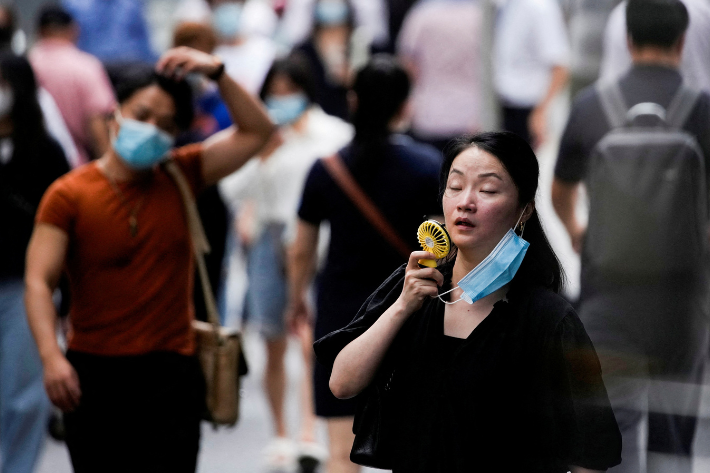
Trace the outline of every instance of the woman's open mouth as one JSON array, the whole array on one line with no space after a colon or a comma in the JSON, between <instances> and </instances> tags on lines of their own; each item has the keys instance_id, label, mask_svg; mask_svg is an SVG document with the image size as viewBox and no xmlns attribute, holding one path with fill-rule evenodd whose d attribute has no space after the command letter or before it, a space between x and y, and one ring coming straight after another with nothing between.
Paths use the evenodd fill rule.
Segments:
<instances>
[{"instance_id":1,"label":"woman's open mouth","mask_svg":"<svg viewBox=\"0 0 710 473\"><path fill-rule=\"evenodd\" d=\"M459 218L455 220L455 226L460 227L469 228L473 228L474 226L472 222L467 219L463 218Z\"/></svg>"}]
</instances>

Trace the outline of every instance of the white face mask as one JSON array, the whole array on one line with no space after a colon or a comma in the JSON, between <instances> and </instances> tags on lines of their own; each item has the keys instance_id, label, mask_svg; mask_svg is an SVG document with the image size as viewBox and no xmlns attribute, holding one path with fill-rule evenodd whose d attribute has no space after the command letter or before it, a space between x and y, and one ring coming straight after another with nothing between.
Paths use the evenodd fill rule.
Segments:
<instances>
[{"instance_id":1,"label":"white face mask","mask_svg":"<svg viewBox=\"0 0 710 473\"><path fill-rule=\"evenodd\" d=\"M6 117L11 111L14 104L14 95L12 89L8 86L0 86L0 118Z\"/></svg>"}]
</instances>

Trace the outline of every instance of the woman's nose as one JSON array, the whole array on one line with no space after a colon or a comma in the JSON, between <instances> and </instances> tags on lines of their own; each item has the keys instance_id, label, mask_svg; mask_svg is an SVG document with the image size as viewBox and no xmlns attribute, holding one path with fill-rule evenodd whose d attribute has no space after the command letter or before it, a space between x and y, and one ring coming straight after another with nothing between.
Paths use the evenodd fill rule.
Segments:
<instances>
[{"instance_id":1,"label":"woman's nose","mask_svg":"<svg viewBox=\"0 0 710 473\"><path fill-rule=\"evenodd\" d=\"M467 190L461 193L457 205L457 209L464 211L475 211L476 207L475 196L475 192Z\"/></svg>"}]
</instances>

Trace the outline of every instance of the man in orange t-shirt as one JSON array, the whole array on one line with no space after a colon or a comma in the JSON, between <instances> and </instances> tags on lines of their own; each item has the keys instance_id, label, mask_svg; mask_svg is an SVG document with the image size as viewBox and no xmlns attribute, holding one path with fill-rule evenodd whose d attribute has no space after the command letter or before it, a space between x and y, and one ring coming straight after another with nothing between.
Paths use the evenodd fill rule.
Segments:
<instances>
[{"instance_id":1,"label":"man in orange t-shirt","mask_svg":"<svg viewBox=\"0 0 710 473\"><path fill-rule=\"evenodd\" d=\"M192 253L183 203L177 186L159 163L169 156L180 166L195 194L238 168L262 147L274 128L260 104L224 73L224 67L219 58L187 48L176 48L165 53L153 71L132 77L117 90L119 106L111 123L112 147L98 160L78 168L55 182L42 198L27 256L26 297L27 315L43 361L45 386L51 401L65 412L67 442L75 472L115 472L135 471L195 472L200 420L204 399L204 386L194 352L194 336L191 330L193 270ZM175 135L192 121L192 103L189 86L182 80L187 73L201 73L214 79L237 127L226 130L202 143L170 151ZM59 348L54 331L56 316L52 295L62 270L69 275L71 293L69 350L65 356Z\"/></svg>"}]
</instances>

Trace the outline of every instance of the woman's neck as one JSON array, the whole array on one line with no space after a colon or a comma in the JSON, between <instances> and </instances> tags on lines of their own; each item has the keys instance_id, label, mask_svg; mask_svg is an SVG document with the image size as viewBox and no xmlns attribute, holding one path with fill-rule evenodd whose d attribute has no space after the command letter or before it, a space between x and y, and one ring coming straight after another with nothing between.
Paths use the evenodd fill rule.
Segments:
<instances>
[{"instance_id":1,"label":"woman's neck","mask_svg":"<svg viewBox=\"0 0 710 473\"><path fill-rule=\"evenodd\" d=\"M483 255L469 251L463 251L459 248L457 252L452 272L452 280L455 285L458 281L475 268L488 254Z\"/></svg>"},{"instance_id":2,"label":"woman's neck","mask_svg":"<svg viewBox=\"0 0 710 473\"><path fill-rule=\"evenodd\" d=\"M452 273L452 284L455 288L459 281L477 266L487 255L481 257L477 256L466 255L459 250L456 256ZM492 305L496 302L505 298L509 288L508 283L492 293L478 300L475 304L482 306ZM452 294L452 300L460 297L462 290L457 287Z\"/></svg>"}]
</instances>

